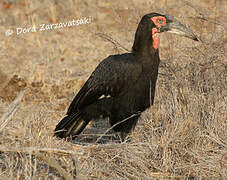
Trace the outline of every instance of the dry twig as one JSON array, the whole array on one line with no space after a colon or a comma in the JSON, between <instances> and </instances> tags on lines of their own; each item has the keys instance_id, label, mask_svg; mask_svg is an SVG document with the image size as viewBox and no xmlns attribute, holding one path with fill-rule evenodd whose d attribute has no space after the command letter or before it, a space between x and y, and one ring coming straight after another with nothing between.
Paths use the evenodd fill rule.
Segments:
<instances>
[{"instance_id":1,"label":"dry twig","mask_svg":"<svg viewBox=\"0 0 227 180\"><path fill-rule=\"evenodd\" d=\"M22 99L25 93L25 89L24 91L21 91L17 97L11 104L7 112L5 112L1 118L0 122L1 126L0 127L0 131L4 130L3 129L7 124L14 114L18 107L19 103Z\"/></svg>"},{"instance_id":2,"label":"dry twig","mask_svg":"<svg viewBox=\"0 0 227 180\"><path fill-rule=\"evenodd\" d=\"M108 35L103 33L95 33L94 35L101 37L107 40L108 41L109 41L114 44L114 45L116 48L119 47L128 52L132 52L131 51L122 45L118 42Z\"/></svg>"}]
</instances>

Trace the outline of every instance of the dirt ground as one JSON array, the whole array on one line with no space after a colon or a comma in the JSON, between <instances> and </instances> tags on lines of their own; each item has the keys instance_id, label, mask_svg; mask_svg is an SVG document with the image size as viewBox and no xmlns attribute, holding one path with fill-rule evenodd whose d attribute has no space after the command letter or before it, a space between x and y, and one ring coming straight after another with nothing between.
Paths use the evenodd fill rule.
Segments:
<instances>
[{"instance_id":1,"label":"dirt ground","mask_svg":"<svg viewBox=\"0 0 227 180\"><path fill-rule=\"evenodd\" d=\"M178 0L174 1L168 0L157 1L153 0L132 0L107 2L102 0L72 0L68 1L42 0L31 1L25 0L0 1L0 179L131 179L227 179L227 134L226 97L227 39L226 35L227 23L227 2L223 0ZM109 125L107 121L101 121L90 125L77 141L67 142L53 137L53 131L56 125L64 115L72 99L98 64L109 55L123 53L131 50L137 25L143 15L152 12L156 12L173 15L195 33L201 41L197 42L171 34L165 33L160 34L160 55L161 61L154 105L143 113L136 128L130 135L130 142L119 142L115 140L117 135L108 131ZM60 26L55 29L53 24L68 23L74 21L78 24L68 27ZM18 104L14 101L21 92L25 92ZM44 30L40 30L43 25Z\"/></svg>"}]
</instances>

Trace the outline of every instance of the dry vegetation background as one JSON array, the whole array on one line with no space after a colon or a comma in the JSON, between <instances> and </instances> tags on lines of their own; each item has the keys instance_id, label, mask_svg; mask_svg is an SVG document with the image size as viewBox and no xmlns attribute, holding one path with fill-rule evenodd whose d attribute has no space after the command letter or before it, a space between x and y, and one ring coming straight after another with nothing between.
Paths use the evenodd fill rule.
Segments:
<instances>
[{"instance_id":1,"label":"dry vegetation background","mask_svg":"<svg viewBox=\"0 0 227 180\"><path fill-rule=\"evenodd\" d=\"M175 0L151 1L141 0L132 0L107 2L103 0L91 0L87 1L77 0L64 1L42 0L31 1L27 0L13 0L9 1L0 1L0 164L0 179L74 179L137 179L227 179L227 134L226 97L227 39L226 35L227 23L227 2L223 0ZM140 19L143 15L150 12L167 13L173 15L184 24L190 27L200 38L202 42L195 42L191 40L166 33L161 34L160 56L162 61L156 90L155 105L143 113L135 130L130 136L131 142L118 143L111 139L105 143L89 142L85 139L80 142L67 142L53 137L53 131L56 125L65 114L66 109L74 96L100 61L111 54L122 53L126 52L122 46L130 50L133 42L135 30ZM39 27L41 23L49 24L59 22L65 22L91 16L91 23L63 29L17 35L5 36L5 31L10 28L14 30L19 27ZM18 104L13 102L16 97L23 99ZM24 96L18 96L22 90L26 90Z\"/></svg>"}]
</instances>

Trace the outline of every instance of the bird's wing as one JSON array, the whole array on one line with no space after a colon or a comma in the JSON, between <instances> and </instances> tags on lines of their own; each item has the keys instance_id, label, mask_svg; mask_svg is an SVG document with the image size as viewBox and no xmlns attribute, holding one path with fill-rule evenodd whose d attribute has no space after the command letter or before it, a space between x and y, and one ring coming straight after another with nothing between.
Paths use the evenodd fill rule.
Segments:
<instances>
[{"instance_id":1,"label":"bird's wing","mask_svg":"<svg viewBox=\"0 0 227 180\"><path fill-rule=\"evenodd\" d=\"M102 95L106 96L108 95L113 97L124 91L128 91L128 88L136 82L142 71L142 66L138 63L133 55L129 55L125 54L124 56L120 55L110 56L102 61L97 67L75 97L70 105L67 113L68 115L88 105L93 103L99 99Z\"/></svg>"}]
</instances>

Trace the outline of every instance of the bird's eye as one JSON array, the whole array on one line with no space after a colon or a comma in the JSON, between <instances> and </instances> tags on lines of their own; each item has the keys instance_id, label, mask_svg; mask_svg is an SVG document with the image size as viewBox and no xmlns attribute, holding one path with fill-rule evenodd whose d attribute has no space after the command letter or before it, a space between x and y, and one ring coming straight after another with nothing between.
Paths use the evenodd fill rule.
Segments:
<instances>
[{"instance_id":1,"label":"bird's eye","mask_svg":"<svg viewBox=\"0 0 227 180\"><path fill-rule=\"evenodd\" d=\"M162 24L163 22L163 20L161 19L159 19L157 20L158 24Z\"/></svg>"}]
</instances>

